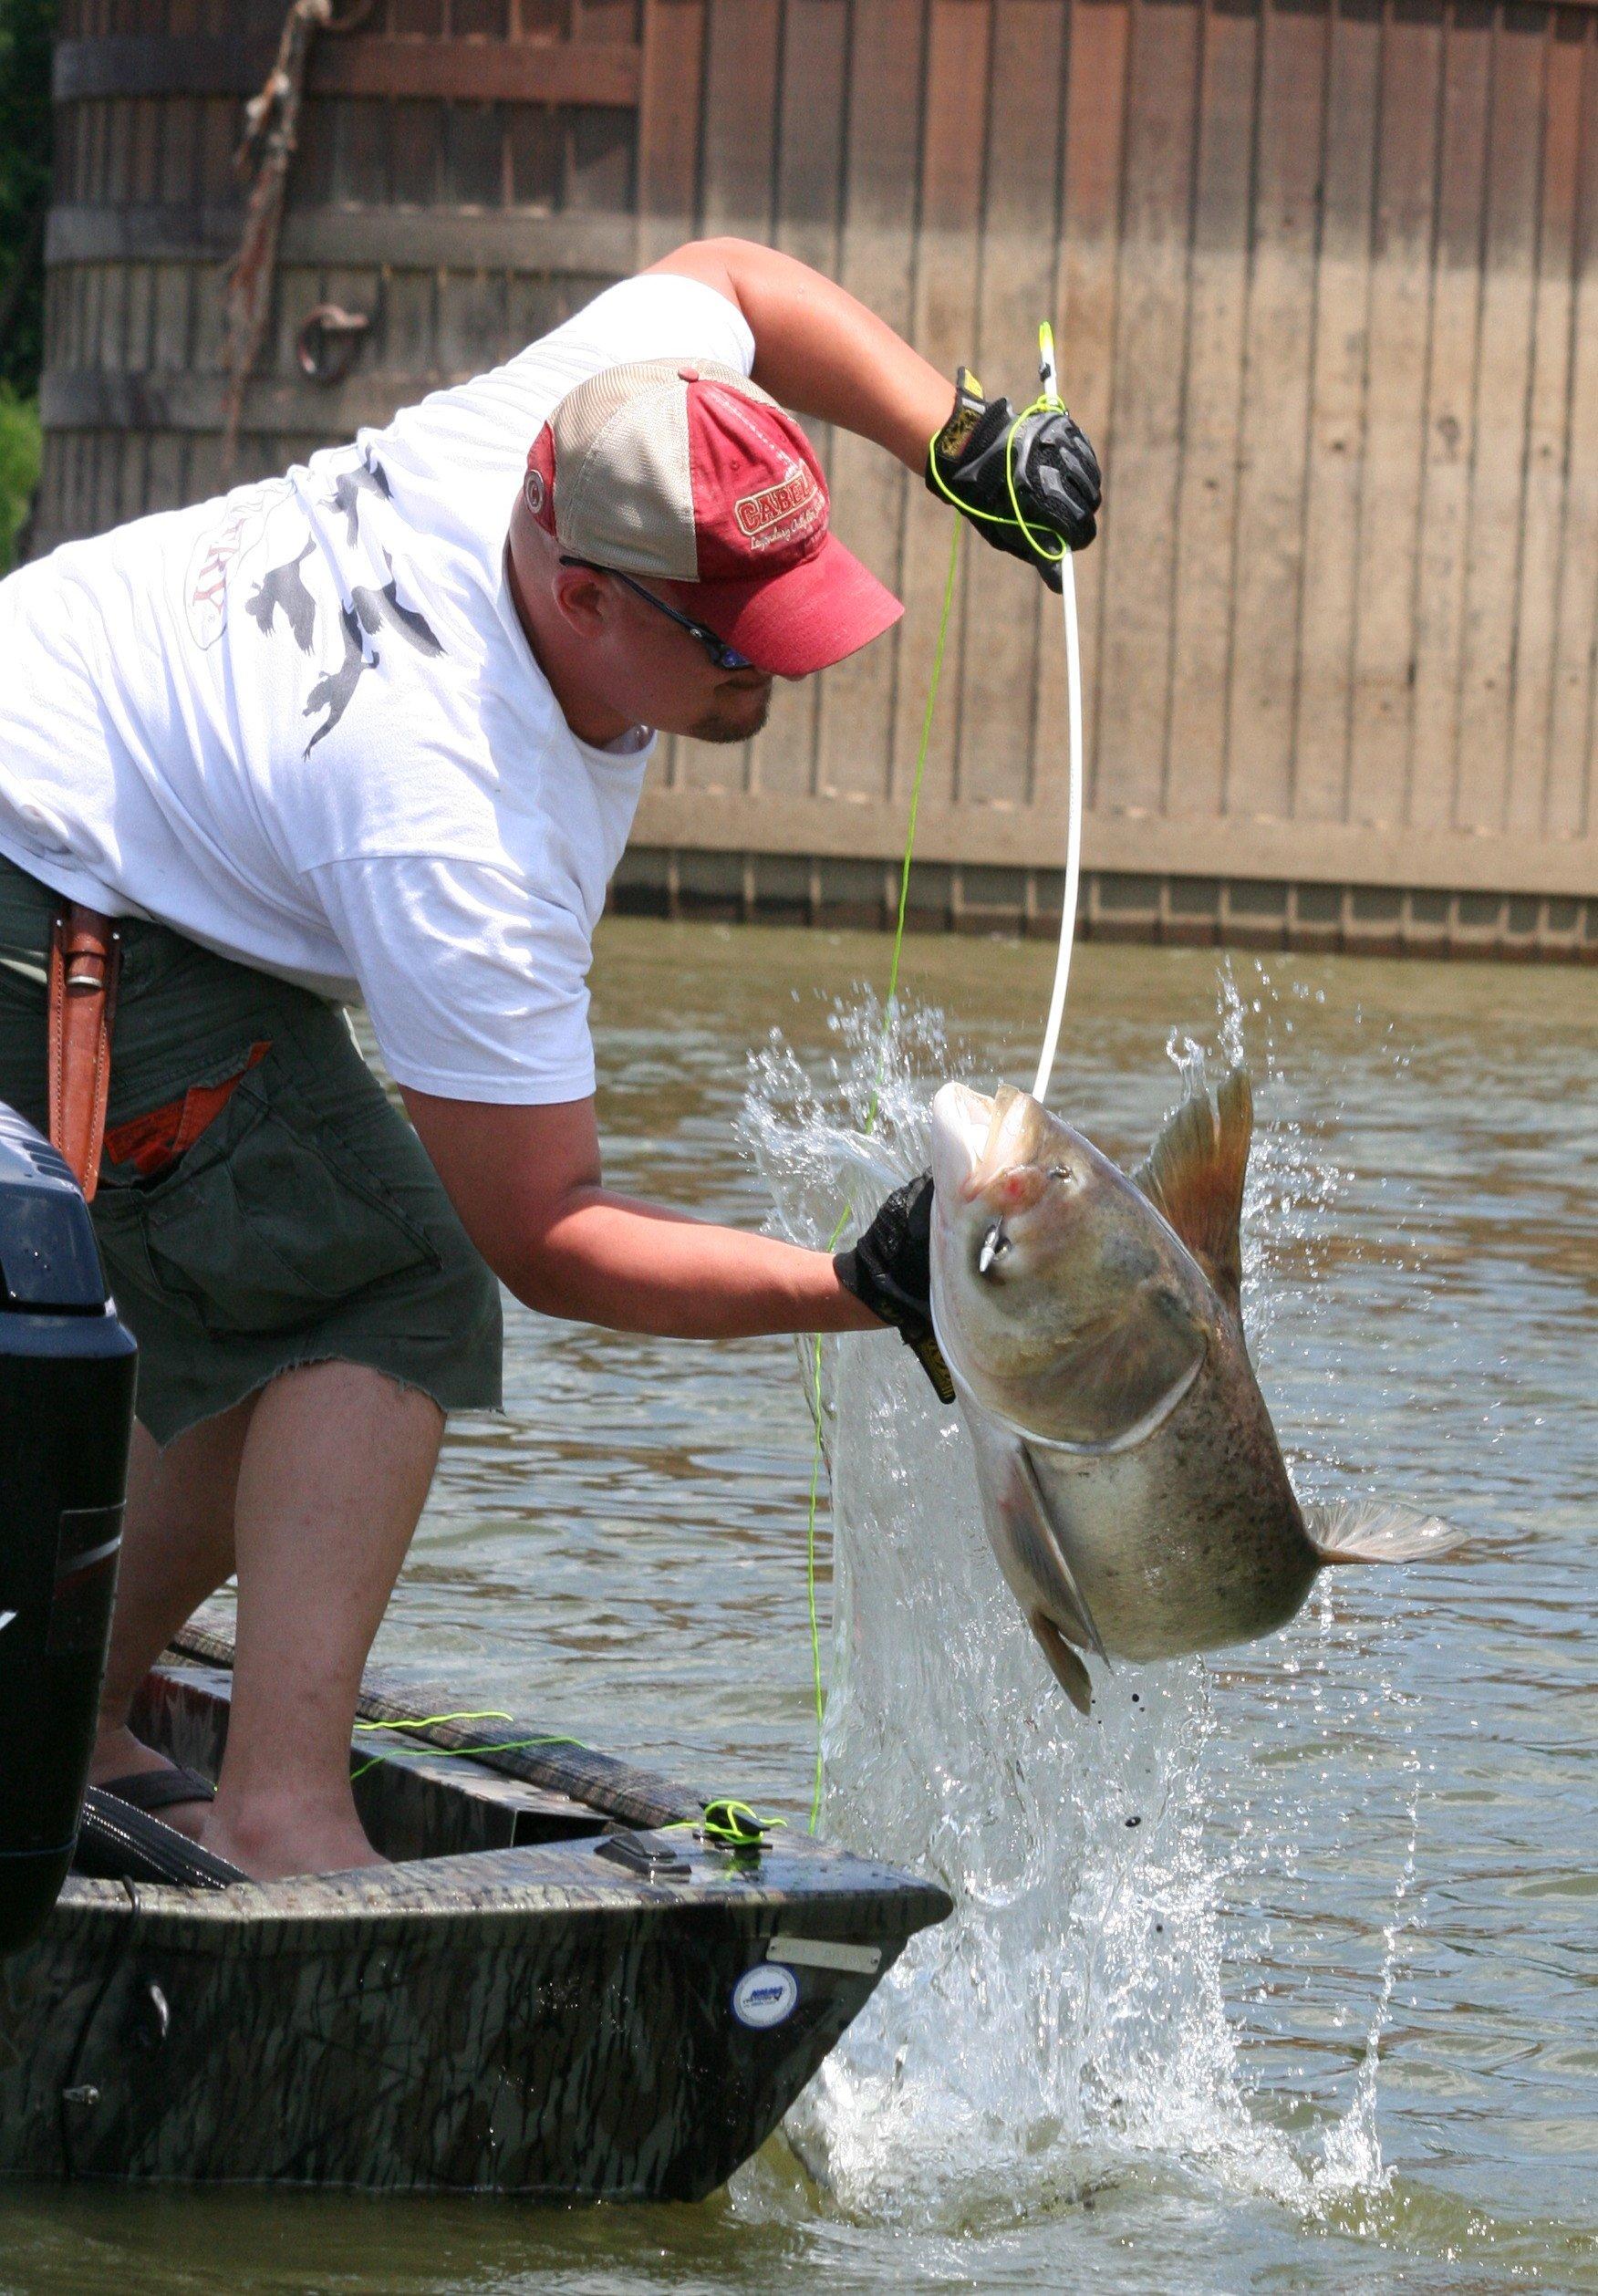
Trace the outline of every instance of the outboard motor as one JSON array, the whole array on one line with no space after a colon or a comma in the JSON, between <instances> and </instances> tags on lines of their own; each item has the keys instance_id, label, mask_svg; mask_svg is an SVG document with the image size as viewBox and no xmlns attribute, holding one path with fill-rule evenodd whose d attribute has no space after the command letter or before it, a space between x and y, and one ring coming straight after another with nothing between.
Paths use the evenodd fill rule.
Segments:
<instances>
[{"instance_id":1,"label":"outboard motor","mask_svg":"<svg viewBox=\"0 0 1598 2296\"><path fill-rule=\"evenodd\" d=\"M27 1943L52 1908L72 1861L106 1661L123 1512L134 1395L136 1345L109 1300L88 1209L65 1159L11 1108L0 1102L0 1954Z\"/></svg>"}]
</instances>

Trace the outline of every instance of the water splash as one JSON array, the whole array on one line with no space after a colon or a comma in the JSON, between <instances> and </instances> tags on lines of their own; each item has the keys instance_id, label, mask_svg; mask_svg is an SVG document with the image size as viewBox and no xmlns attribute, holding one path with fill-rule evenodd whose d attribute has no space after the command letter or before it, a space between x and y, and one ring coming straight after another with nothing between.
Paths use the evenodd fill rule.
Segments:
<instances>
[{"instance_id":1,"label":"water splash","mask_svg":"<svg viewBox=\"0 0 1598 2296\"><path fill-rule=\"evenodd\" d=\"M991 1559L964 1437L902 1350L849 1344L827 1348L821 1402L832 1491L835 1632L825 1740L828 1834L940 1878L956 1902L952 1919L914 1941L788 2122L788 2140L835 2211L947 2228L1067 2204L1107 2181L1202 2182L1272 2197L1311 2218L1384 2187L1375 2118L1380 2039L1389 2012L1417 1832L1418 1781L1409 1802L1409 1838L1352 2105L1338 2115L1271 2089L1271 2062L1236 1995L1240 1974L1292 1968L1276 1931L1291 1917L1312 1778L1254 1764L1255 1748L1218 1741L1216 1675L1196 1659L1101 1678L1086 1723L1060 1697ZM846 1200L856 1231L889 1188L927 1163L929 1096L953 1064L940 1015L913 1009L885 1018L869 1001L832 1016L835 1047L819 1078L776 1035L754 1064L743 1131L785 1233L813 1245L828 1238ZM1246 1207L1245 1291L1257 1328L1268 1325L1275 1262L1299 1252L1334 1195L1339 1177L1297 1125L1261 1126ZM1273 1661L1300 1699L1293 1725L1336 1733L1344 1719L1338 1627L1325 1600L1305 1613L1305 1638ZM1226 1060L1241 1058L1250 1014L1229 971L1223 978L1216 1035ZM1203 1078L1206 1046L1174 1037L1170 1053L1184 1087Z\"/></svg>"}]
</instances>

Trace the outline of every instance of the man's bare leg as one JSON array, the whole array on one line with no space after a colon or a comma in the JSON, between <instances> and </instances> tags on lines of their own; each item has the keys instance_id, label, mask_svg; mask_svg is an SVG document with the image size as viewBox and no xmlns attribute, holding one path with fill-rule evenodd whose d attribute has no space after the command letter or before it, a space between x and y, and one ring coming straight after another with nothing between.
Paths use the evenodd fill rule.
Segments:
<instances>
[{"instance_id":1,"label":"man's bare leg","mask_svg":"<svg viewBox=\"0 0 1598 2296\"><path fill-rule=\"evenodd\" d=\"M135 1737L128 1725L131 1704L149 1670L179 1626L233 1574L234 1497L240 1460L256 1397L252 1398L189 1429L161 1451L143 1426L135 1426L130 1467L128 1505L107 1673L101 1695L99 1726L89 1774L93 1783L170 1766ZM206 1805L195 1802L161 1811L162 1820L198 1838Z\"/></svg>"},{"instance_id":2,"label":"man's bare leg","mask_svg":"<svg viewBox=\"0 0 1598 2296\"><path fill-rule=\"evenodd\" d=\"M238 1464L233 1525L239 1597L232 1716L217 1798L208 1809L202 1836L205 1846L261 1880L379 1863L357 1819L349 1780L349 1741L364 1662L397 1579L431 1483L443 1429L443 1415L431 1398L362 1366L329 1361L281 1374L256 1398Z\"/></svg>"}]
</instances>

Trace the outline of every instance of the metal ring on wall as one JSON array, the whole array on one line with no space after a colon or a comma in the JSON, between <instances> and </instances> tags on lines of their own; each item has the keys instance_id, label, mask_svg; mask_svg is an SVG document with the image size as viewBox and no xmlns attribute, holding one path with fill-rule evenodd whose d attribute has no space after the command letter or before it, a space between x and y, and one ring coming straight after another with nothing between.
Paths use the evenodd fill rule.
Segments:
<instances>
[{"instance_id":1,"label":"metal ring on wall","mask_svg":"<svg viewBox=\"0 0 1598 2296\"><path fill-rule=\"evenodd\" d=\"M337 304L327 303L316 306L305 318L296 339L296 358L302 373L310 380L329 388L337 385L348 376L371 322L367 315L348 312Z\"/></svg>"}]
</instances>

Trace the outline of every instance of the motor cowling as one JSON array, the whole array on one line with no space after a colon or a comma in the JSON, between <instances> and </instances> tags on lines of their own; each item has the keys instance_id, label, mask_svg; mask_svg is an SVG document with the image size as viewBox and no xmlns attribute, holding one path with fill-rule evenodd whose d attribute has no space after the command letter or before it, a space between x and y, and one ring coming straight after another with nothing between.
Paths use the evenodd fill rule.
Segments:
<instances>
[{"instance_id":1,"label":"motor cowling","mask_svg":"<svg viewBox=\"0 0 1598 2296\"><path fill-rule=\"evenodd\" d=\"M79 1818L107 1654L122 1522L134 1396L137 1345L109 1301L88 1206L63 1158L24 1120L0 1102L0 1954L27 1943L50 1912L69 1867Z\"/></svg>"}]
</instances>

